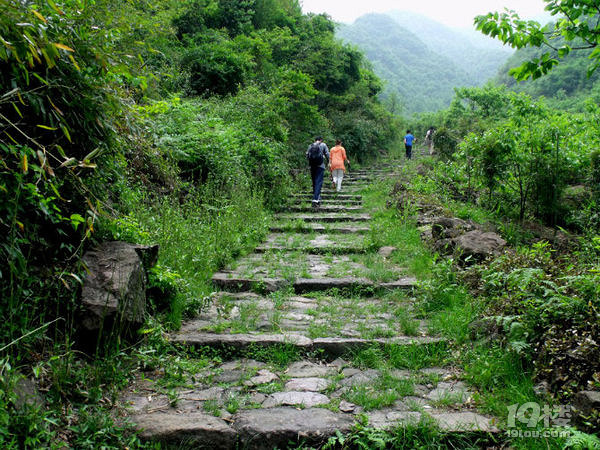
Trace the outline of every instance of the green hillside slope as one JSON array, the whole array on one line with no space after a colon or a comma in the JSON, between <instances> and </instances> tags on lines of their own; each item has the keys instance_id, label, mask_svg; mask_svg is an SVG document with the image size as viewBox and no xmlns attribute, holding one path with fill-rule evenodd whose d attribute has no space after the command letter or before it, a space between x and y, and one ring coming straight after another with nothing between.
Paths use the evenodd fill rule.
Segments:
<instances>
[{"instance_id":1,"label":"green hillside slope","mask_svg":"<svg viewBox=\"0 0 600 450\"><path fill-rule=\"evenodd\" d=\"M488 80L496 75L498 70L513 51L503 47L501 43L481 34L469 34L463 31L455 30L422 15L406 11L392 11L386 14L402 27L409 30L418 36L420 40L428 46L430 50L443 55L451 59L470 75L472 81L481 86Z\"/></svg>"},{"instance_id":2,"label":"green hillside slope","mask_svg":"<svg viewBox=\"0 0 600 450\"><path fill-rule=\"evenodd\" d=\"M380 14L370 14L361 17L351 26L340 26L337 33L338 37L359 47L371 62L375 73L385 81L384 96L394 92L398 94L405 114L436 110L448 106L453 96L453 87L475 85L468 73L457 65L452 60L433 51L414 34L400 26L388 16Z\"/></svg>"}]
</instances>

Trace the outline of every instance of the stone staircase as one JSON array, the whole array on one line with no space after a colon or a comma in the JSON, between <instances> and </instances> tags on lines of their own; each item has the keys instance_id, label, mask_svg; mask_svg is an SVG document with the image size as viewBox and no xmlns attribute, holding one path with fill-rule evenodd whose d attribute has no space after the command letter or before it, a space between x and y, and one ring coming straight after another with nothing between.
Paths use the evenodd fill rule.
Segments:
<instances>
[{"instance_id":1,"label":"stone staircase","mask_svg":"<svg viewBox=\"0 0 600 450\"><path fill-rule=\"evenodd\" d=\"M133 383L122 395L127 415L146 440L194 448L279 448L303 444L319 446L338 431L346 434L358 420L366 416L371 426L384 429L418 422L426 417L447 432L487 433L496 431L492 420L476 412L471 405L471 394L457 369L434 364L443 360L449 344L437 336L429 336L426 322L415 318L412 309L414 280L403 268L391 266L384 252L370 246L368 238L369 213L363 209L360 191L371 181L391 174L385 170L354 171L343 183L343 195L324 189L321 208L312 210L309 194L295 196L289 208L277 216L267 240L254 251L212 277L219 290L203 313L169 337L170 341L187 348L212 349L224 359L186 374L181 385L165 393L164 370L159 368ZM368 355L386 355L386 366L368 363Z\"/></svg>"}]
</instances>

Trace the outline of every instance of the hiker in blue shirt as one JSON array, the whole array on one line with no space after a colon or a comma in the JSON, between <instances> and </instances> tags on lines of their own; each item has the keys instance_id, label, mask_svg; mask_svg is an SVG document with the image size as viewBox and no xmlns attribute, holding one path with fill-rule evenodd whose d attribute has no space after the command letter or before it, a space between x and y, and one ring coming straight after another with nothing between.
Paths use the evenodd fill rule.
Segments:
<instances>
[{"instance_id":1,"label":"hiker in blue shirt","mask_svg":"<svg viewBox=\"0 0 600 450\"><path fill-rule=\"evenodd\" d=\"M404 138L404 142L406 151L406 158L411 160L412 156L412 150L413 142L417 142L414 136L412 135L410 130L407 130L407 133Z\"/></svg>"},{"instance_id":2,"label":"hiker in blue shirt","mask_svg":"<svg viewBox=\"0 0 600 450\"><path fill-rule=\"evenodd\" d=\"M306 155L309 163L313 188L313 194L312 205L314 208L318 208L320 204L321 189L322 187L325 169L325 158L329 161L330 157L329 150L321 137L316 137L314 143L309 146Z\"/></svg>"}]
</instances>

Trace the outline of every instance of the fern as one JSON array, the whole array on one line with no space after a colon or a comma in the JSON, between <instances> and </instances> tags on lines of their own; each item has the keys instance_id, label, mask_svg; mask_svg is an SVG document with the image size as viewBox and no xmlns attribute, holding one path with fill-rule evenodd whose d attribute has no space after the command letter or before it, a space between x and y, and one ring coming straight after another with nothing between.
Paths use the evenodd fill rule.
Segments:
<instances>
[{"instance_id":1,"label":"fern","mask_svg":"<svg viewBox=\"0 0 600 450\"><path fill-rule=\"evenodd\" d=\"M600 450L600 439L596 436L579 431L575 429L572 429L572 434L567 440L563 448L565 449L584 450Z\"/></svg>"}]
</instances>

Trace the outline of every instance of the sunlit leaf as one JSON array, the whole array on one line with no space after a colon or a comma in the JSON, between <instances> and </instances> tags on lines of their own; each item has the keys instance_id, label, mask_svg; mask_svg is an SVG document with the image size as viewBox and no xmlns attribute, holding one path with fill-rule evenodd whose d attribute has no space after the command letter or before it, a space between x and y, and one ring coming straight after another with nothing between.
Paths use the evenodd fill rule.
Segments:
<instances>
[{"instance_id":1,"label":"sunlit leaf","mask_svg":"<svg viewBox=\"0 0 600 450\"><path fill-rule=\"evenodd\" d=\"M53 45L57 48L71 52L75 52L74 48L73 50L72 48L60 43L53 43Z\"/></svg>"},{"instance_id":2,"label":"sunlit leaf","mask_svg":"<svg viewBox=\"0 0 600 450\"><path fill-rule=\"evenodd\" d=\"M38 11L34 10L30 11L38 18L45 23L47 23L47 21Z\"/></svg>"}]
</instances>

